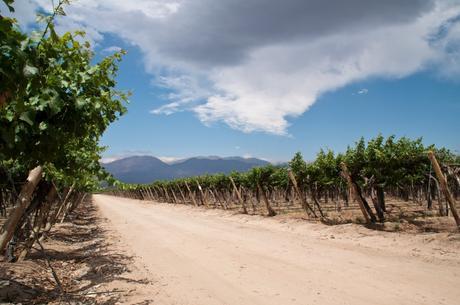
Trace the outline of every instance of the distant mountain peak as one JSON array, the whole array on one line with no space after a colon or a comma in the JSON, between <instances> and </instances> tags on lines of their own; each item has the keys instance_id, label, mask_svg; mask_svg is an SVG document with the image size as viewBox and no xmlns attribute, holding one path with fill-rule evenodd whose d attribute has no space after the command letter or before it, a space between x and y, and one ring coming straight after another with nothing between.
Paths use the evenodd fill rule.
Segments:
<instances>
[{"instance_id":1,"label":"distant mountain peak","mask_svg":"<svg viewBox=\"0 0 460 305\"><path fill-rule=\"evenodd\" d=\"M150 183L159 180L166 180L184 177L199 176L197 175L220 173L229 173L233 171L237 171L244 172L254 167L263 166L269 164L267 161L255 158L234 157L200 156L179 160L172 162L164 162L159 158L148 155L139 155L137 156L131 156L103 164L104 168L116 178L123 182L130 183Z\"/></svg>"}]
</instances>

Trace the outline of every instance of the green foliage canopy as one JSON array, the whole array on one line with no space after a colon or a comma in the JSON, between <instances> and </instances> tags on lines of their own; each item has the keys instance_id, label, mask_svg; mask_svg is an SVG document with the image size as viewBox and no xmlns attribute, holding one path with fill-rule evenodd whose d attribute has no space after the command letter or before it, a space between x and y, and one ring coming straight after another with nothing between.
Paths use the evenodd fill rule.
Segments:
<instances>
[{"instance_id":1,"label":"green foliage canopy","mask_svg":"<svg viewBox=\"0 0 460 305\"><path fill-rule=\"evenodd\" d=\"M118 64L124 52L118 52L93 65L93 53L88 42L80 43L84 36L83 32L69 33L59 36L54 30L54 15L64 15L62 5L67 1L61 1L51 16L45 16L41 18L46 24L44 32L22 33L13 18L0 17L0 39L2 44L0 48L0 127L0 160L4 165L8 162L20 164L24 171L39 165L45 166L48 175L60 179L67 184L72 180L88 188L96 186L95 177L107 177L99 163L102 148L98 144L100 137L109 125L127 110L124 105L129 95L115 89ZM14 1L4 1L10 8Z\"/></svg>"}]
</instances>

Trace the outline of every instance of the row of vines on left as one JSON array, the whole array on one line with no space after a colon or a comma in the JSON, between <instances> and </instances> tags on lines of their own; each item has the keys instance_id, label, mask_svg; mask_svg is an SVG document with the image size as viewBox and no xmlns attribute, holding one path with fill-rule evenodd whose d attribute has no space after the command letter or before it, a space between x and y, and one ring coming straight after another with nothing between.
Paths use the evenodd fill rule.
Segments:
<instances>
[{"instance_id":1,"label":"row of vines on left","mask_svg":"<svg viewBox=\"0 0 460 305\"><path fill-rule=\"evenodd\" d=\"M99 146L99 139L108 126L126 111L127 94L115 89L118 64L124 52L120 51L97 61L90 45L84 38L84 32L70 32L60 35L55 31L55 20L65 15L64 6L69 4L68 0L60 0L51 13L38 16L34 31L22 31L14 17L14 0L2 0L7 12L0 12L0 193L0 253L12 261L24 258L35 243L43 239L56 222L62 222L69 213L93 191L99 187L99 181L111 179L102 168L99 161L104 148Z\"/></svg>"}]
</instances>

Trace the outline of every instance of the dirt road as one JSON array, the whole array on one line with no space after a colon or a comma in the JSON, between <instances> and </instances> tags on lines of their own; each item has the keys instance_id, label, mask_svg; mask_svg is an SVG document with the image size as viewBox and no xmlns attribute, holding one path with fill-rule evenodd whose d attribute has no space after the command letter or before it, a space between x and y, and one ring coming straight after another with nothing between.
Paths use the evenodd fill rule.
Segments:
<instances>
[{"instance_id":1,"label":"dirt road","mask_svg":"<svg viewBox=\"0 0 460 305\"><path fill-rule=\"evenodd\" d=\"M377 232L353 225L329 227L324 225L243 215L233 215L227 212L117 198L108 196L96 195L94 200L102 215L109 219L109 228L117 232L120 239L113 242L122 243L135 254L137 263L144 266L149 277L156 284L151 293L154 304L205 305L216 304L284 304L460 304L460 254L457 250L458 240L444 244L437 241L430 235L420 237L394 233Z\"/></svg>"}]
</instances>

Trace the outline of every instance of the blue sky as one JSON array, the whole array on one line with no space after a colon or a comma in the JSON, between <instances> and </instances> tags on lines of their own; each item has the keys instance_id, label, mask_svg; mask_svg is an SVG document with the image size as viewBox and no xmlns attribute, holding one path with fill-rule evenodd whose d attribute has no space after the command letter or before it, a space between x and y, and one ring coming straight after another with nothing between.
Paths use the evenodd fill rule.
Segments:
<instances>
[{"instance_id":1,"label":"blue sky","mask_svg":"<svg viewBox=\"0 0 460 305\"><path fill-rule=\"evenodd\" d=\"M460 153L460 84L452 79L446 79L431 70L420 72L400 79L375 77L365 81L360 81L322 95L310 109L300 116L290 120L289 135L275 135L262 132L245 133L221 123L215 123L208 126L203 125L195 114L186 111L167 115L155 115L149 111L167 103L165 96L169 90L155 85L151 75L145 72L142 57L138 48L127 45L113 37L107 37L106 43L99 45L100 50L113 45L121 46L129 52L122 61L118 81L119 88L133 91L127 114L109 128L102 140L102 144L109 147L106 153L107 157L135 154L151 154L156 156L181 157L213 155L226 156L254 156L276 161L289 160L295 152L301 151L306 158L312 159L321 147L343 152L347 146L362 137L369 138L381 134L386 135L407 136L412 138L423 137L425 142L447 147Z\"/></svg>"},{"instance_id":2,"label":"blue sky","mask_svg":"<svg viewBox=\"0 0 460 305\"><path fill-rule=\"evenodd\" d=\"M118 88L133 91L127 114L109 128L102 138L102 144L109 147L104 156L109 159L136 154L147 154L174 159L201 155L250 156L276 161L288 161L296 151L301 151L307 159L312 159L321 147L341 151L362 136L369 138L380 134L424 138L426 144L433 143L459 152L460 80L460 2L449 0L370 0L284 0L80 0L65 8L67 16L57 19L57 29L60 33L82 28L93 45L98 58L120 48L128 51L120 67ZM33 27L36 10L51 12L50 1L38 0L17 1L16 17L24 28Z\"/></svg>"}]
</instances>

